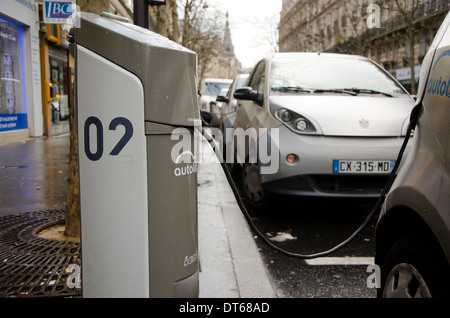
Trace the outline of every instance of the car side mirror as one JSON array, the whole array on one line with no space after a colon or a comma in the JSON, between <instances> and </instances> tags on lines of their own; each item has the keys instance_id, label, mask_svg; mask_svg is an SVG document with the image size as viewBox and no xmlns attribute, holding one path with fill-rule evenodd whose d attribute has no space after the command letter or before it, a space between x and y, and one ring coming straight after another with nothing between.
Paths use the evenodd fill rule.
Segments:
<instances>
[{"instance_id":1,"label":"car side mirror","mask_svg":"<svg viewBox=\"0 0 450 318\"><path fill-rule=\"evenodd\" d=\"M263 104L263 95L261 94L249 87L242 87L244 88L237 89L233 95L235 99L246 100L251 100L258 104L260 106L264 105Z\"/></svg>"},{"instance_id":2,"label":"car side mirror","mask_svg":"<svg viewBox=\"0 0 450 318\"><path fill-rule=\"evenodd\" d=\"M217 96L216 100L217 102L221 102L228 103L229 101L229 100L226 96L220 95L218 96Z\"/></svg>"},{"instance_id":3,"label":"car side mirror","mask_svg":"<svg viewBox=\"0 0 450 318\"><path fill-rule=\"evenodd\" d=\"M251 89L253 88L250 87L244 87L236 90L233 95L235 99L246 100L251 100L256 101L258 96L258 95L257 91Z\"/></svg>"}]
</instances>

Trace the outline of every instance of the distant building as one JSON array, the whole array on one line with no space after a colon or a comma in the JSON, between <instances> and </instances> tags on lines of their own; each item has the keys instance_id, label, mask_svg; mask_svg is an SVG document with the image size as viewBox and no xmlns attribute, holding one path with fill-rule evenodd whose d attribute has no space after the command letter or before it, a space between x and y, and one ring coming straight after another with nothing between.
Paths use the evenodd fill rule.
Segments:
<instances>
[{"instance_id":1,"label":"distant building","mask_svg":"<svg viewBox=\"0 0 450 318\"><path fill-rule=\"evenodd\" d=\"M227 12L225 27L223 37L216 47L214 51L214 57L209 64L207 68L207 72L204 74L203 78L217 78L232 79L241 72L242 66L238 59L236 58L234 48L231 37L231 32L229 26L229 17Z\"/></svg>"},{"instance_id":2,"label":"distant building","mask_svg":"<svg viewBox=\"0 0 450 318\"><path fill-rule=\"evenodd\" d=\"M395 76L406 88L411 89L411 72L415 73L414 79L418 79L421 62L446 14L450 8L450 2L446 0L422 0L400 1L406 5L399 8L394 0L382 1L350 0L283 0L279 28L279 47L281 52L294 51L315 51L357 54L367 56L383 66Z\"/></svg>"}]
</instances>

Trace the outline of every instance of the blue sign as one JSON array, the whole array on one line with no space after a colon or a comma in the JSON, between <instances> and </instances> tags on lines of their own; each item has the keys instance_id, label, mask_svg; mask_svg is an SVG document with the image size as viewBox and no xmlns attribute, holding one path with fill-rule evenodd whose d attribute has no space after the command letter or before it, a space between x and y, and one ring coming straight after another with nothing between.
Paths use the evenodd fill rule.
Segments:
<instances>
[{"instance_id":1,"label":"blue sign","mask_svg":"<svg viewBox=\"0 0 450 318\"><path fill-rule=\"evenodd\" d=\"M26 129L28 125L27 124L27 115L25 114L0 114L0 132L21 129Z\"/></svg>"},{"instance_id":2,"label":"blue sign","mask_svg":"<svg viewBox=\"0 0 450 318\"><path fill-rule=\"evenodd\" d=\"M68 23L68 20L73 18L72 17L73 12L72 8L74 3L71 1L46 0L44 2L44 23L51 24L64 24Z\"/></svg>"}]
</instances>

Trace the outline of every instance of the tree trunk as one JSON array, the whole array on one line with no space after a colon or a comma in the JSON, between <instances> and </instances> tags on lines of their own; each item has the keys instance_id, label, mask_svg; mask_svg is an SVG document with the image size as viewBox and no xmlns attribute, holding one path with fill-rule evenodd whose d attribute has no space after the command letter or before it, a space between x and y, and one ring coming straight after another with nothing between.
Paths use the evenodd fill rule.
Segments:
<instances>
[{"instance_id":1,"label":"tree trunk","mask_svg":"<svg viewBox=\"0 0 450 318\"><path fill-rule=\"evenodd\" d=\"M169 37L170 40L177 42L179 41L180 33L178 24L179 22L178 15L178 11L177 13L178 8L176 0L169 0L170 4L172 19L172 32L170 36Z\"/></svg>"},{"instance_id":2,"label":"tree trunk","mask_svg":"<svg viewBox=\"0 0 450 318\"><path fill-rule=\"evenodd\" d=\"M72 237L80 237L80 212L79 189L79 178L78 155L78 138L75 123L75 117L74 88L73 90L75 80L74 75L75 70L74 59L71 55L69 58L69 68L71 76L70 103L70 142L69 163L68 180L66 200L65 235Z\"/></svg>"},{"instance_id":3,"label":"tree trunk","mask_svg":"<svg viewBox=\"0 0 450 318\"><path fill-rule=\"evenodd\" d=\"M75 72L74 58L70 55L69 60L69 66L71 77L70 94L71 98L70 105L70 142L69 165L66 201L65 232L64 231L65 236L76 237L80 237L81 232L80 219L80 200L78 154L78 140L75 117L76 118L74 88L75 80L74 76ZM99 14L104 11L108 11L109 7L109 0L77 0L77 5L80 7L81 11Z\"/></svg>"}]
</instances>

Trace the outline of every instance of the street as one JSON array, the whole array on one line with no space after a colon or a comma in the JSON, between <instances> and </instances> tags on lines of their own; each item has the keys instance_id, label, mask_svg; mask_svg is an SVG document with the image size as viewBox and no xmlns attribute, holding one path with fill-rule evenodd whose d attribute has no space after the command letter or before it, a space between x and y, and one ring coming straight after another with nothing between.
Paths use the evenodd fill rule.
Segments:
<instances>
[{"instance_id":1,"label":"street","mask_svg":"<svg viewBox=\"0 0 450 318\"><path fill-rule=\"evenodd\" d=\"M255 239L266 267L272 279L275 289L281 298L372 298L376 296L376 289L367 288L367 280L371 272L367 272L368 265L373 264L374 250L373 238L377 215L375 215L361 233L351 242L334 253L328 256L309 260L305 260L284 255L271 248L255 235ZM372 208L374 201L330 201L291 199L279 196L275 208L269 211L261 212L250 210L251 215L257 228L279 247L292 253L305 254L312 254L328 250L345 240L349 236L361 225Z\"/></svg>"},{"instance_id":2,"label":"street","mask_svg":"<svg viewBox=\"0 0 450 318\"><path fill-rule=\"evenodd\" d=\"M253 209L246 204L240 183L240 171L236 170L230 170L233 177L234 184L238 189L256 228L277 246L291 253L307 255L330 250L348 238L364 222L376 203L377 199L341 199L297 198L279 195L272 198L270 208L259 211ZM367 272L368 265L374 263L374 231L378 216L378 211L372 217L367 225L354 239L344 246L326 257L305 260L285 255L268 246L253 230L254 238L271 279L274 288L280 298L376 298L376 289L367 287L367 281L372 272ZM216 144L220 147L220 140L215 140Z\"/></svg>"}]
</instances>

